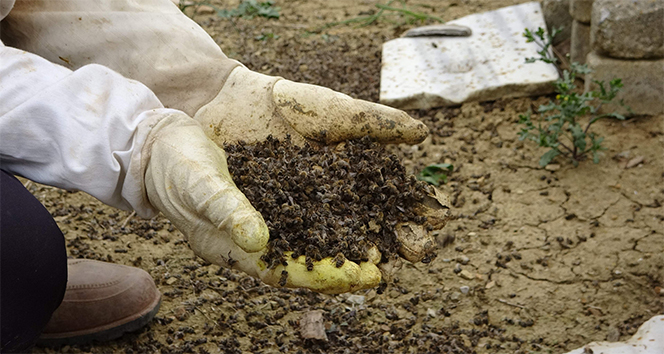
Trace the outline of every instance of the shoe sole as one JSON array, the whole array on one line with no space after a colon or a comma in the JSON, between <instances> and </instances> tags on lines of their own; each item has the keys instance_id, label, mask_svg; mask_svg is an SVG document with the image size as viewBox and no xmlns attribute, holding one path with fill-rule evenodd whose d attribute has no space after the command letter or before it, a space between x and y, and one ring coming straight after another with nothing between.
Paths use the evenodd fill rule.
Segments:
<instances>
[{"instance_id":1,"label":"shoe sole","mask_svg":"<svg viewBox=\"0 0 664 354\"><path fill-rule=\"evenodd\" d=\"M47 334L40 337L35 345L47 347L54 347L66 345L85 344L95 341L102 342L116 339L127 333L139 330L148 324L155 316L158 312L161 304L161 295L157 300L156 305L152 304L152 308L148 307L149 311L129 322L116 326L102 330L89 329L84 331L84 334L80 334L81 331L67 333Z\"/></svg>"}]
</instances>

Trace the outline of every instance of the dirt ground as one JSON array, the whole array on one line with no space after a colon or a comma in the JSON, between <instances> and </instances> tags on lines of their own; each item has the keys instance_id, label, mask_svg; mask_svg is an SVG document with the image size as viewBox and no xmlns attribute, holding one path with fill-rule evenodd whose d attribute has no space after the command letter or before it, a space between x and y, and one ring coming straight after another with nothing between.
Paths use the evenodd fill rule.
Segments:
<instances>
[{"instance_id":1,"label":"dirt ground","mask_svg":"<svg viewBox=\"0 0 664 354\"><path fill-rule=\"evenodd\" d=\"M516 138L518 114L549 101L547 96L465 104L458 107L409 112L429 125L433 134L418 146L393 146L411 171L418 171L428 164L446 161L455 165L449 181L439 189L450 196L454 217L444 229L435 232L440 248L438 258L429 264L405 264L382 295L373 290L338 296L321 295L304 290L275 289L234 270L219 269L194 256L180 233L162 216L147 221L106 206L83 193L69 192L28 182L28 188L52 213L65 234L70 257L95 259L140 267L151 273L163 295L162 307L155 320L143 330L109 343L51 349L37 347L33 352L96 353L438 353L562 353L594 340L626 340L647 318L664 312L664 298L660 293L664 280L664 117L636 117L624 122L602 121L593 126L605 139L606 152L600 163L584 162L576 169L567 160L557 160L559 169L546 170L536 164L543 151ZM197 14L194 19L207 29L227 55L260 72L329 87L361 99L378 101L381 44L413 26L383 22L365 27L340 26L317 32L324 24L357 16L375 8L373 0L348 1L279 1L281 19L221 19L212 14ZM420 0L407 3L414 9L448 20L524 1ZM328 342L302 339L298 322L310 310L323 310ZM626 161L642 155L643 163L626 170ZM215 2L222 7L234 7L238 2ZM256 39L271 33L279 38Z\"/></svg>"}]
</instances>

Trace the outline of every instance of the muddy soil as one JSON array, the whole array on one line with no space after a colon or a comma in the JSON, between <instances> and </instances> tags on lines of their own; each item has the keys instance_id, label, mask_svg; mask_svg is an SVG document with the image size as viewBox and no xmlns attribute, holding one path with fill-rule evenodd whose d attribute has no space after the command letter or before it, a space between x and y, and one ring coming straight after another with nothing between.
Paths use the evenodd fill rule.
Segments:
<instances>
[{"instance_id":1,"label":"muddy soil","mask_svg":"<svg viewBox=\"0 0 664 354\"><path fill-rule=\"evenodd\" d=\"M624 122L603 121L594 125L597 133L606 137L604 157L598 165L586 161L576 168L562 159L551 169L542 169L536 164L543 151L517 139L517 115L548 101L547 96L465 104L459 107L408 112L430 125L433 134L421 145L392 147L412 173L431 163L450 162L455 166L448 182L439 189L451 197L454 217L443 230L434 231L440 247L438 258L429 264L405 264L382 295L373 290L337 296L322 295L303 290L274 289L235 270L226 270L206 263L192 253L183 237L163 216L144 221L127 212L115 210L84 194L68 192L27 182L29 190L45 204L65 233L70 257L95 259L140 267L151 273L163 295L162 308L154 321L145 329L108 343L52 349L35 347L34 352L97 353L270 353L282 352L397 353L441 352L454 353L561 353L595 340L625 340L650 316L663 313L664 251L664 117L636 117ZM362 28L340 26L317 32L326 23L351 18L372 10L374 1L309 1L279 1L281 19L221 19L212 14L197 14L194 19L207 29L228 55L256 71L325 86L367 100L378 101L381 42L397 37L413 25L382 22ZM452 0L420 0L409 4L415 9L449 20L480 11L485 11L524 1ZM305 339L300 334L299 321L312 310L322 310L328 342ZM639 156L643 162L627 170L626 163ZM238 2L216 3L229 8ZM279 38L257 39L271 33Z\"/></svg>"}]
</instances>

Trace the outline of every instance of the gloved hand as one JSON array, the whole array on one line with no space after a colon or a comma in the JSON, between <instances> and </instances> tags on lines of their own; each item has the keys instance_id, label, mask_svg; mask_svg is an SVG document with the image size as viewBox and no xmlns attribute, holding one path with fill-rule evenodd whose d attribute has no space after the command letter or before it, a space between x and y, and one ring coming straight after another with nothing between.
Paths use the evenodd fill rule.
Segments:
<instances>
[{"instance_id":1,"label":"gloved hand","mask_svg":"<svg viewBox=\"0 0 664 354\"><path fill-rule=\"evenodd\" d=\"M289 257L288 266L269 269L260 258L264 253L269 236L268 229L262 217L236 187L227 169L225 153L205 135L199 124L183 113L171 111L169 116L162 119L151 129L143 149L146 192L151 203L173 222L176 227L188 237L190 246L196 254L213 263L241 270L274 286L303 287L325 293L339 293L376 286L382 277L375 264L380 260L380 254L374 249L371 261L358 265L348 261L338 269L329 258L317 263L313 271L307 271L304 256L294 260ZM283 269L288 272L287 284L280 283Z\"/></svg>"},{"instance_id":2,"label":"gloved hand","mask_svg":"<svg viewBox=\"0 0 664 354\"><path fill-rule=\"evenodd\" d=\"M325 293L340 293L377 286L381 278L381 273L377 266L382 257L376 248L372 250L369 262L358 264L348 261L338 269L330 257L314 263L313 271L307 271L304 255L295 260L287 256L288 265L269 269L260 258L266 251L269 232L261 216L234 184L228 171L224 151L220 148L224 143L244 140L249 143L260 141L271 135L282 138L289 134L295 142L329 143L369 135L383 142L404 142L415 143L424 139L428 131L424 125L398 110L349 97L318 86L300 84L251 72L240 66L231 75L217 98L197 112L195 118L204 128L183 114L162 119L152 130L143 149L145 155L150 156L145 168L145 183L149 200L187 236L191 247L197 255L213 263L241 270L274 286L303 287ZM412 262L421 261L433 249L433 241L427 231L420 225L403 224L396 227L403 246L399 253ZM436 196L431 196L418 211L439 227L443 227L447 214Z\"/></svg>"},{"instance_id":3,"label":"gloved hand","mask_svg":"<svg viewBox=\"0 0 664 354\"><path fill-rule=\"evenodd\" d=\"M334 143L367 135L383 143L400 143L417 144L428 136L428 128L402 111L390 107L356 99L323 87L298 83L253 72L241 65L232 70L219 94L209 103L198 110L194 117L203 127L209 137L221 147L226 143L232 143L242 140L248 143L263 141L270 135L282 139L289 135L296 144L308 142L314 145ZM418 262L429 256L435 244L430 234L422 225L403 224L397 226L399 240L402 245L399 253L410 262ZM437 228L443 228L448 216L447 202L439 195L431 195L416 211L421 215L427 216L430 223ZM342 286L338 289L355 289L375 286L380 279L373 265L359 265L363 272L360 277L349 277L345 268L339 269L338 276L334 268L329 269L327 277L353 279L358 284ZM303 283L298 286L312 287L316 285ZM290 278L294 274L294 270L287 269ZM332 260L324 259L323 264L329 264ZM313 269L320 269L322 265L315 265ZM304 265L304 256L300 262ZM302 279L308 279L306 274ZM380 260L379 254L376 261Z\"/></svg>"}]
</instances>

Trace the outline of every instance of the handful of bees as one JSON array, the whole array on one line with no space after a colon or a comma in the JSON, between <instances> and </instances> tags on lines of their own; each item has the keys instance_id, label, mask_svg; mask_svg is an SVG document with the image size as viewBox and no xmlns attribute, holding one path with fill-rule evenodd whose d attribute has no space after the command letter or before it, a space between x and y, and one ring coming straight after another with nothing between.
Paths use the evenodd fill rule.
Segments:
<instances>
[{"instance_id":1,"label":"handful of bees","mask_svg":"<svg viewBox=\"0 0 664 354\"><path fill-rule=\"evenodd\" d=\"M432 192L429 185L408 174L396 156L387 152L383 147L367 138L348 141L333 147L315 148L309 145L297 146L288 138L282 141L269 137L266 141L251 145L240 143L225 146L229 170L236 184L252 204L262 215L269 229L270 235L267 252L262 258L270 268L287 264L288 260L284 252L292 251L292 259L305 255L307 269L312 270L315 262L327 257L334 257L335 266L340 267L348 260L358 263L368 260L368 250L376 246L382 255L381 263L396 257L401 245L397 237L396 228L399 223L412 223L432 229L425 216L417 215L414 210ZM436 255L432 253L426 256L423 262L431 261Z\"/></svg>"}]
</instances>

